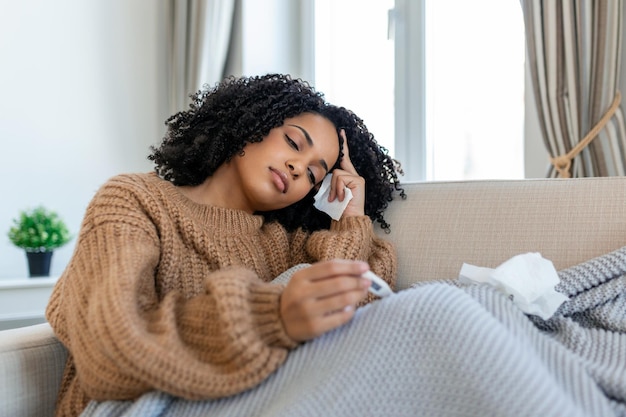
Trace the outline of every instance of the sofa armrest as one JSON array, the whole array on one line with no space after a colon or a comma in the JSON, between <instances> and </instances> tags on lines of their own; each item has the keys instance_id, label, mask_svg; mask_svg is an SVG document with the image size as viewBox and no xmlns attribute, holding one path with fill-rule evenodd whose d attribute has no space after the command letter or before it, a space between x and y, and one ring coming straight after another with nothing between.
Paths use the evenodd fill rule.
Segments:
<instances>
[{"instance_id":1,"label":"sofa armrest","mask_svg":"<svg viewBox=\"0 0 626 417\"><path fill-rule=\"evenodd\" d=\"M0 331L0 388L0 417L33 416L54 416L55 404L63 373L67 356L67 350L56 338L48 323L34 325L21 328Z\"/></svg>"}]
</instances>

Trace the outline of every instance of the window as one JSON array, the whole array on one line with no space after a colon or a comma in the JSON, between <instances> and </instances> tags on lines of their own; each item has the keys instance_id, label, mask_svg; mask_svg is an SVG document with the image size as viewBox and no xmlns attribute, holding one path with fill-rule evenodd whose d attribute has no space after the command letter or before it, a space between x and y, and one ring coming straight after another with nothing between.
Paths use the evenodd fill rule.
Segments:
<instances>
[{"instance_id":1,"label":"window","mask_svg":"<svg viewBox=\"0 0 626 417\"><path fill-rule=\"evenodd\" d=\"M524 32L522 11L519 3L513 0L395 0L374 1L352 0L315 0L315 85L330 101L350 108L362 117L379 142L401 161L409 174L404 180L444 180L524 177ZM411 99L400 100L402 108L395 108L394 103L409 94Z\"/></svg>"},{"instance_id":2,"label":"window","mask_svg":"<svg viewBox=\"0 0 626 417\"><path fill-rule=\"evenodd\" d=\"M388 39L388 10L392 9L394 0L365 1L361 0L315 0L315 85L331 103L343 106L353 111L361 118L380 144L388 149L393 156L394 150L394 43Z\"/></svg>"}]
</instances>

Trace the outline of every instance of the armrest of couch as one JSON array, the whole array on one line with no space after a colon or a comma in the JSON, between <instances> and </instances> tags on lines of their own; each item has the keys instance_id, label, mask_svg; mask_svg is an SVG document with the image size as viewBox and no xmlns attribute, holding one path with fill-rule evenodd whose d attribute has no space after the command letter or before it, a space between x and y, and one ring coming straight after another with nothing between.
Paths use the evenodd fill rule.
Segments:
<instances>
[{"instance_id":1,"label":"armrest of couch","mask_svg":"<svg viewBox=\"0 0 626 417\"><path fill-rule=\"evenodd\" d=\"M35 416L54 416L56 399L62 377L67 356L67 352L63 345L58 341L48 323L35 325L21 328L0 331L0 417Z\"/></svg>"}]
</instances>

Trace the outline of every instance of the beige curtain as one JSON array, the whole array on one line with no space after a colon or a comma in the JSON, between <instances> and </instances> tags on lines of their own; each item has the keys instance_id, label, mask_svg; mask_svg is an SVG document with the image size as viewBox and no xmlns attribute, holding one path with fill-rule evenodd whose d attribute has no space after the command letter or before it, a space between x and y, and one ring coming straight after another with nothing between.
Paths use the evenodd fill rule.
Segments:
<instances>
[{"instance_id":1,"label":"beige curtain","mask_svg":"<svg viewBox=\"0 0 626 417\"><path fill-rule=\"evenodd\" d=\"M169 32L170 48L169 52L170 74L170 103L169 107L172 114L178 111L186 109L190 101L189 95L196 92L205 84L212 85L222 79L227 55L233 21L235 0L170 0L169 9Z\"/></svg>"},{"instance_id":2,"label":"beige curtain","mask_svg":"<svg viewBox=\"0 0 626 417\"><path fill-rule=\"evenodd\" d=\"M563 177L622 176L626 171L626 130L624 126L624 117L620 103L619 80L622 34L622 0L521 0L525 23L528 61L539 122L551 164L548 177Z\"/></svg>"}]
</instances>

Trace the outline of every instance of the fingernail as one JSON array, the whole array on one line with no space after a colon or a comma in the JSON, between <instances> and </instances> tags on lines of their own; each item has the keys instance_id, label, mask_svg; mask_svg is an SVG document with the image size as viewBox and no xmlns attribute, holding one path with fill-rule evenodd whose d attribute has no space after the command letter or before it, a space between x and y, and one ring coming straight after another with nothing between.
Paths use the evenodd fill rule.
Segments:
<instances>
[{"instance_id":1,"label":"fingernail","mask_svg":"<svg viewBox=\"0 0 626 417\"><path fill-rule=\"evenodd\" d=\"M344 312L350 312L354 310L354 307L351 305L349 305L343 308Z\"/></svg>"}]
</instances>

